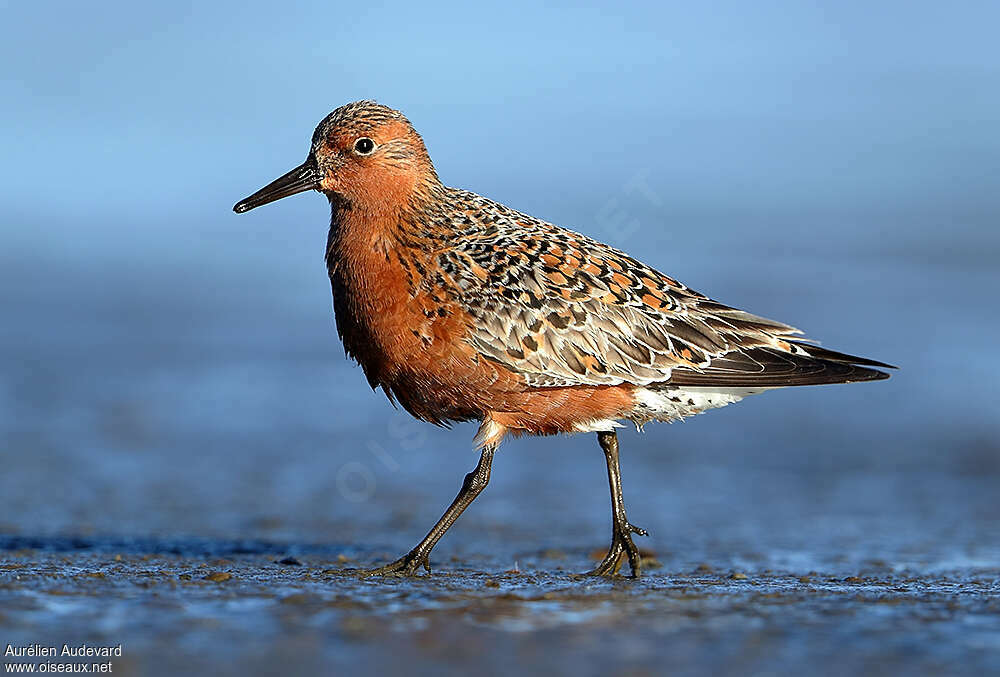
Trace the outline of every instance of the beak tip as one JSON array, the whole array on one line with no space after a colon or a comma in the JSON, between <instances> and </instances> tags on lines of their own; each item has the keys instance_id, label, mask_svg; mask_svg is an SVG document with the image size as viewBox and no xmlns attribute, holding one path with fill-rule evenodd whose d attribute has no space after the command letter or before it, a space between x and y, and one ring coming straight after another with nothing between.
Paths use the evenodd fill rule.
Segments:
<instances>
[{"instance_id":1,"label":"beak tip","mask_svg":"<svg viewBox=\"0 0 1000 677\"><path fill-rule=\"evenodd\" d=\"M233 206L233 211L238 214L242 214L249 210L249 205L247 205L246 201L240 201Z\"/></svg>"}]
</instances>

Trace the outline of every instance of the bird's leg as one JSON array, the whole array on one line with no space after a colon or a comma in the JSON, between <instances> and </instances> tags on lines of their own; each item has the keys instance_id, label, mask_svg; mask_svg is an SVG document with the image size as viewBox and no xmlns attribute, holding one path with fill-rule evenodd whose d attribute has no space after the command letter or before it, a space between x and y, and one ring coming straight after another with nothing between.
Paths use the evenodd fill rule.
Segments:
<instances>
[{"instance_id":1,"label":"bird's leg","mask_svg":"<svg viewBox=\"0 0 1000 677\"><path fill-rule=\"evenodd\" d=\"M644 536L649 535L646 531L630 524L627 518L621 486L621 476L619 464L619 451L617 435L614 431L597 432L598 440L606 458L611 496L613 525L611 546L607 555L597 567L587 574L614 577L622 566L623 555L628 557L633 579L640 577L641 559L638 549L634 544L632 538L633 533Z\"/></svg>"},{"instance_id":2,"label":"bird's leg","mask_svg":"<svg viewBox=\"0 0 1000 677\"><path fill-rule=\"evenodd\" d=\"M382 567L356 572L363 576L381 576L386 575L409 576L416 575L419 569L423 568L430 572L429 555L435 545L461 514L485 488L489 481L495 447L489 446L483 449L478 465L474 470L466 475L461 489L453 502L426 536L408 553L395 561Z\"/></svg>"}]
</instances>

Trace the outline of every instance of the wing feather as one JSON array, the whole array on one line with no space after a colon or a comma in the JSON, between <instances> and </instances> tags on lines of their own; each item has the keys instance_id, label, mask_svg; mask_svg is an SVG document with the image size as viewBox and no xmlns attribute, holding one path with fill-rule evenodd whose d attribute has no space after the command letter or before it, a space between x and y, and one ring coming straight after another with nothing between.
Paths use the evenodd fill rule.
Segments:
<instances>
[{"instance_id":1,"label":"wing feather","mask_svg":"<svg viewBox=\"0 0 1000 677\"><path fill-rule=\"evenodd\" d=\"M869 368L890 366L809 345L796 328L725 305L694 291L612 247L475 196L483 210L497 216L492 223L516 222L516 229L495 228L478 237L473 233L439 256L440 267L452 278L449 286L470 317L466 339L484 357L522 376L528 385L538 387L584 385L649 384L743 386L774 386L840 382L886 378L886 373Z\"/></svg>"}]
</instances>

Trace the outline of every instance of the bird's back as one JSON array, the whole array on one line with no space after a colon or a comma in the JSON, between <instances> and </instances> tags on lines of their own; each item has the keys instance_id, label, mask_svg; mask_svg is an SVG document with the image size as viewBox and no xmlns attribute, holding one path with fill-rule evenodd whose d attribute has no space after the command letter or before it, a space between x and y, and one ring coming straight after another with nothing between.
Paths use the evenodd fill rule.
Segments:
<instances>
[{"instance_id":1,"label":"bird's back","mask_svg":"<svg viewBox=\"0 0 1000 677\"><path fill-rule=\"evenodd\" d=\"M532 386L600 385L674 383L693 385L805 385L885 378L885 373L859 366L889 366L880 363L811 346L794 327L729 307L693 290L615 248L578 233L539 220L472 193L452 189L454 204L463 206L458 213L476 226L438 255L442 267L456 283L452 292L474 319L468 339L481 354L517 372Z\"/></svg>"}]
</instances>

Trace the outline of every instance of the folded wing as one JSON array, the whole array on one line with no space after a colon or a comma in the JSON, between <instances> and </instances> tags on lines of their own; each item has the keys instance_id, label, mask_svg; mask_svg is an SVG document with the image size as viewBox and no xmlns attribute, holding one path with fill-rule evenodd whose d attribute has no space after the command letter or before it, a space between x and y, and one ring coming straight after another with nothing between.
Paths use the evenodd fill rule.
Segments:
<instances>
[{"instance_id":1,"label":"folded wing","mask_svg":"<svg viewBox=\"0 0 1000 677\"><path fill-rule=\"evenodd\" d=\"M520 227L517 240L494 228L480 237L467 237L460 246L442 253L440 262L458 299L472 318L466 338L482 356L520 375L532 387L633 384L668 384L699 386L778 386L849 382L886 378L888 374L871 368L889 365L820 348L802 340L796 328L720 304L609 246L573 232L534 219L497 205L505 220L516 214Z\"/></svg>"}]
</instances>

